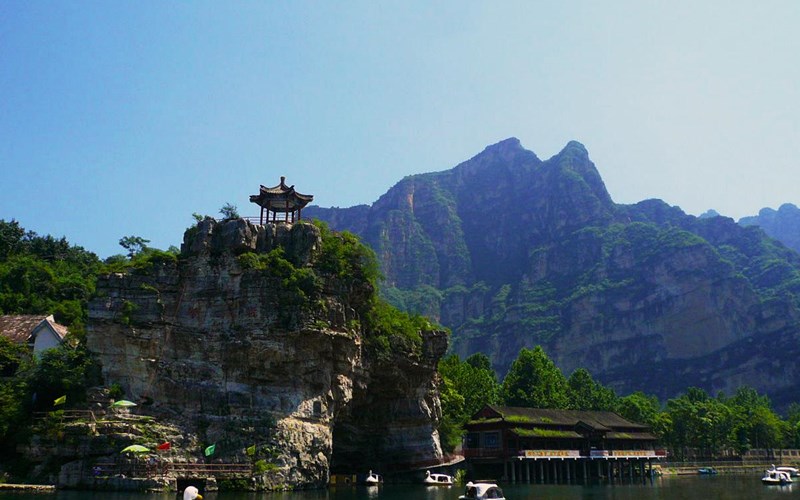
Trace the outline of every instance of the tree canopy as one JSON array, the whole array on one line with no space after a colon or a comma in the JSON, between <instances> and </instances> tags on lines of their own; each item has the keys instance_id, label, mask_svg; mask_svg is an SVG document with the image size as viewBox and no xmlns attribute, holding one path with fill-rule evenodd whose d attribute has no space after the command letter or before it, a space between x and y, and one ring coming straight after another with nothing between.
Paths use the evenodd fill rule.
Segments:
<instances>
[{"instance_id":1,"label":"tree canopy","mask_svg":"<svg viewBox=\"0 0 800 500\"><path fill-rule=\"evenodd\" d=\"M501 392L504 403L510 406L522 406L542 408L566 408L568 404L567 387L567 379L539 345L532 349L523 348L512 364L503 382Z\"/></svg>"},{"instance_id":2,"label":"tree canopy","mask_svg":"<svg viewBox=\"0 0 800 500\"><path fill-rule=\"evenodd\" d=\"M443 380L442 391L443 422L440 432L451 445L460 441L464 425L486 404L558 409L612 411L633 422L648 425L675 458L685 458L690 448L694 455L714 458L730 451L741 454L751 448L800 447L800 404L792 404L785 421L772 409L769 398L748 387L740 387L730 398L723 394L713 397L701 388L689 387L681 396L668 400L664 405L654 396L639 391L620 397L611 389L596 381L586 369L578 368L566 379L541 347L531 349L522 348L502 383L498 384L489 358L480 352L462 361L454 354L441 360L439 370Z\"/></svg>"}]
</instances>

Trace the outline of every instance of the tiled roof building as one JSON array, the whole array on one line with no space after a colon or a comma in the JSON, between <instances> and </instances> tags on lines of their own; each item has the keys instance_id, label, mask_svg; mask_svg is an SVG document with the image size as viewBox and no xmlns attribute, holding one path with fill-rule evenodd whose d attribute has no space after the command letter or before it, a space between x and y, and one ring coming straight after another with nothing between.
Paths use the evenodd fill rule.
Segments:
<instances>
[{"instance_id":1,"label":"tiled roof building","mask_svg":"<svg viewBox=\"0 0 800 500\"><path fill-rule=\"evenodd\" d=\"M55 347L61 344L68 332L67 327L56 322L52 315L2 315L0 319L0 335L18 344L28 345L36 356L44 350Z\"/></svg>"}]
</instances>

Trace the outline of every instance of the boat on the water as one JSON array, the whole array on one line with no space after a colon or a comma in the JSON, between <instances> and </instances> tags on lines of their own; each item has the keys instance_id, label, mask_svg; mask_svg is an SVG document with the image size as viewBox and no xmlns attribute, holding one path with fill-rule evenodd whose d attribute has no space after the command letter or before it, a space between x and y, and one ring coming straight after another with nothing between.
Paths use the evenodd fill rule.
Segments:
<instances>
[{"instance_id":1,"label":"boat on the water","mask_svg":"<svg viewBox=\"0 0 800 500\"><path fill-rule=\"evenodd\" d=\"M784 485L792 483L792 480L788 472L781 471L774 468L766 470L764 475L761 480L763 484L768 485Z\"/></svg>"},{"instance_id":2,"label":"boat on the water","mask_svg":"<svg viewBox=\"0 0 800 500\"><path fill-rule=\"evenodd\" d=\"M189 486L184 489L183 498L185 500L203 500L203 496L199 492L198 488L194 486Z\"/></svg>"},{"instance_id":3,"label":"boat on the water","mask_svg":"<svg viewBox=\"0 0 800 500\"><path fill-rule=\"evenodd\" d=\"M483 500L487 499L506 500L501 489L497 484L490 482L467 482L465 493L459 497L459 500Z\"/></svg>"},{"instance_id":4,"label":"boat on the water","mask_svg":"<svg viewBox=\"0 0 800 500\"><path fill-rule=\"evenodd\" d=\"M788 473L791 477L797 477L800 472L797 468L789 466L780 466L776 467L772 466L776 469L775 470Z\"/></svg>"},{"instance_id":5,"label":"boat on the water","mask_svg":"<svg viewBox=\"0 0 800 500\"><path fill-rule=\"evenodd\" d=\"M375 474L371 469L368 474L363 481L364 484L370 486L376 486L383 483L383 478L379 474Z\"/></svg>"},{"instance_id":6,"label":"boat on the water","mask_svg":"<svg viewBox=\"0 0 800 500\"><path fill-rule=\"evenodd\" d=\"M430 471L426 471L426 476L424 480L424 484L431 486L452 486L454 483L454 477L446 474L433 473L433 475Z\"/></svg>"},{"instance_id":7,"label":"boat on the water","mask_svg":"<svg viewBox=\"0 0 800 500\"><path fill-rule=\"evenodd\" d=\"M713 474L717 474L718 472L715 468L711 467L703 467L698 469L698 473L700 474L704 474L708 475Z\"/></svg>"}]
</instances>

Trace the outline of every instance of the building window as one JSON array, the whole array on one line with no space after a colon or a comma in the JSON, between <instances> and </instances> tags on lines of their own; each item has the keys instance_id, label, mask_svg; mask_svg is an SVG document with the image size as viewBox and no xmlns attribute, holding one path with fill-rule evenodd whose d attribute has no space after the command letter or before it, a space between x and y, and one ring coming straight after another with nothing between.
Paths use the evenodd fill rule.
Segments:
<instances>
[{"instance_id":1,"label":"building window","mask_svg":"<svg viewBox=\"0 0 800 500\"><path fill-rule=\"evenodd\" d=\"M465 442L465 447L471 449L475 449L480 447L480 434L473 432L467 434Z\"/></svg>"},{"instance_id":2,"label":"building window","mask_svg":"<svg viewBox=\"0 0 800 500\"><path fill-rule=\"evenodd\" d=\"M499 433L497 432L488 432L484 434L484 448L499 448L500 444Z\"/></svg>"}]
</instances>

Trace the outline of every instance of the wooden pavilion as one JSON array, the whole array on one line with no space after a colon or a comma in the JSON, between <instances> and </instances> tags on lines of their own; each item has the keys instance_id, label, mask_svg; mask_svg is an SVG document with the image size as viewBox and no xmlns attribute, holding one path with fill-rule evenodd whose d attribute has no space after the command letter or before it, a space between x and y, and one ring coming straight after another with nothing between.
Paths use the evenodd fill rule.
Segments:
<instances>
[{"instance_id":1,"label":"wooden pavilion","mask_svg":"<svg viewBox=\"0 0 800 500\"><path fill-rule=\"evenodd\" d=\"M260 218L260 224L267 222L282 222L290 224L300 220L302 208L313 200L313 195L308 195L299 193L294 189L294 185L288 187L285 183L285 177L281 176L279 185L271 187L260 186L259 194L250 196L250 201L257 204L261 207Z\"/></svg>"}]
</instances>

